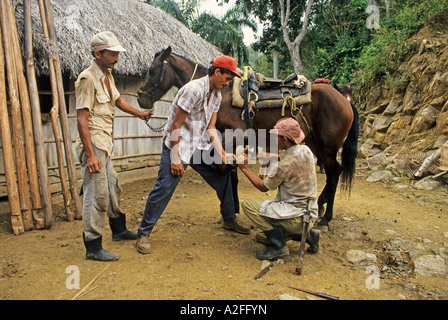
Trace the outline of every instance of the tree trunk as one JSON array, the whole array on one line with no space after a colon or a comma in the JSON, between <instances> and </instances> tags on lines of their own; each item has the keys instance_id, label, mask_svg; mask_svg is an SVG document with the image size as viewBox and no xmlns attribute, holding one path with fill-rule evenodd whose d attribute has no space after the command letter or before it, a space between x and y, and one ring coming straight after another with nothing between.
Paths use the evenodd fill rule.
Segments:
<instances>
[{"instance_id":1,"label":"tree trunk","mask_svg":"<svg viewBox=\"0 0 448 320\"><path fill-rule=\"evenodd\" d=\"M303 73L303 68L302 61L300 55L300 45L306 35L308 28L310 15L312 7L314 0L307 0L306 11L305 9L303 24L302 29L298 36L292 42L289 36L288 29L287 25L292 13L296 8L291 9L290 0L286 0L286 7L284 0L279 0L281 11L281 27L283 34L284 40L289 50L290 54L295 70L299 73Z\"/></svg>"}]
</instances>

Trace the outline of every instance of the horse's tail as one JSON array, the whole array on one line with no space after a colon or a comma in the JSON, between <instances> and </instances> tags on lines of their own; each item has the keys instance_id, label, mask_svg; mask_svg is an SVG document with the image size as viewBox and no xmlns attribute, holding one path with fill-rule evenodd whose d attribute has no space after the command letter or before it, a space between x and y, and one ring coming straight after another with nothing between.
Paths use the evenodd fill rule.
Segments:
<instances>
[{"instance_id":1,"label":"horse's tail","mask_svg":"<svg viewBox=\"0 0 448 320\"><path fill-rule=\"evenodd\" d=\"M355 105L351 103L354 115L353 122L345 141L343 147L341 155L342 165L342 188L350 193L355 171L356 165L356 161L358 150L359 124L359 116L358 111Z\"/></svg>"}]
</instances>

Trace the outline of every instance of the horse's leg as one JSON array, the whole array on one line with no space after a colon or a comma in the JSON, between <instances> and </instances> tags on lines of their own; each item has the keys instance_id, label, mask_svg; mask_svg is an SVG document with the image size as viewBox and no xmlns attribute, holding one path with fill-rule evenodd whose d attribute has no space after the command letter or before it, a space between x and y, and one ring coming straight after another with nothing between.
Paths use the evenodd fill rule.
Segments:
<instances>
[{"instance_id":1,"label":"horse's leg","mask_svg":"<svg viewBox=\"0 0 448 320\"><path fill-rule=\"evenodd\" d=\"M323 190L318 199L319 215L320 217L324 211L324 204L326 204L325 214L323 216L321 220L318 224L319 228L324 229L328 228L329 224L333 217L333 211L334 201L339 179L342 169L340 164L336 159L336 154L331 155L327 155L327 157L323 159L323 163L325 167L326 175L326 184Z\"/></svg>"}]
</instances>

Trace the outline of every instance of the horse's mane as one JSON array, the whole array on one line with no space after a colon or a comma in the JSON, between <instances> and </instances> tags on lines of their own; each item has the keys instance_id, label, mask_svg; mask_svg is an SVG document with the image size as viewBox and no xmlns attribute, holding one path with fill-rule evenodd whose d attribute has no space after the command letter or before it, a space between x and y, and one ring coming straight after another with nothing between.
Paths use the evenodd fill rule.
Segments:
<instances>
[{"instance_id":1,"label":"horse's mane","mask_svg":"<svg viewBox=\"0 0 448 320\"><path fill-rule=\"evenodd\" d=\"M176 53L172 52L171 53L171 54L181 58L185 60L189 63L194 64L196 64L196 62L186 57ZM158 57L164 51L163 49L155 53L154 59ZM198 67L202 68L206 70L210 69L209 68L199 63L198 66Z\"/></svg>"}]
</instances>

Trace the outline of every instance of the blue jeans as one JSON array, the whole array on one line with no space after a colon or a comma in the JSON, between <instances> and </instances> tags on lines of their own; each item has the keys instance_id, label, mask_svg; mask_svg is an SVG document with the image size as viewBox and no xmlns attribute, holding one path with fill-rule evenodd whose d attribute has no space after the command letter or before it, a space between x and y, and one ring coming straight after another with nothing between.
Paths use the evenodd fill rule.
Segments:
<instances>
[{"instance_id":1,"label":"blue jeans","mask_svg":"<svg viewBox=\"0 0 448 320\"><path fill-rule=\"evenodd\" d=\"M182 176L173 176L171 173L171 167L170 150L166 147L164 142L162 142L162 150L158 176L155 186L150 192L148 196L141 223L138 230L138 235L144 234L149 236L152 230L168 204ZM217 165L213 164L206 164L202 162L198 164L192 163L188 164L184 164L185 171L189 165L215 190L220 202L220 211L224 221L229 222L234 221L236 217L235 212L239 212L239 203L237 208L237 201L235 201L234 192L236 185L234 172L230 171L224 173L219 171ZM192 158L198 159L196 153ZM195 153L202 151L196 150Z\"/></svg>"}]
</instances>

